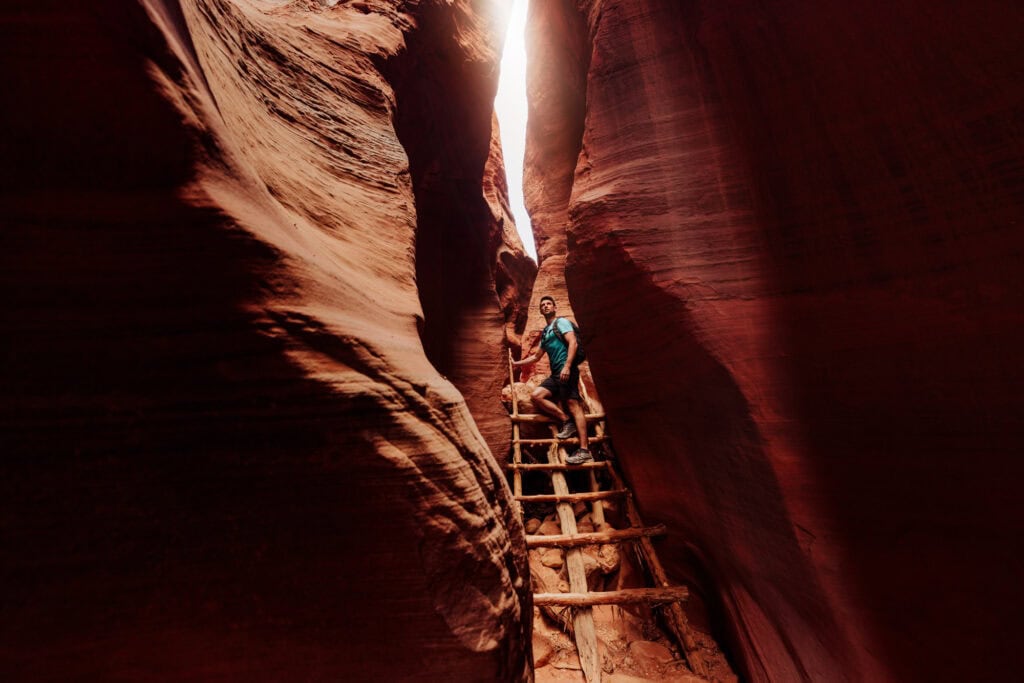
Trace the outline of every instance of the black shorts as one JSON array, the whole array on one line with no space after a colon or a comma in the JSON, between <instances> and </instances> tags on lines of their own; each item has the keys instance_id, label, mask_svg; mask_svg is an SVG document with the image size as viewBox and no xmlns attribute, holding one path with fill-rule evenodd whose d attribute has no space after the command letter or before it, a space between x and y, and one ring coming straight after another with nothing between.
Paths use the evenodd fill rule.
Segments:
<instances>
[{"instance_id":1,"label":"black shorts","mask_svg":"<svg viewBox=\"0 0 1024 683\"><path fill-rule=\"evenodd\" d=\"M559 379L557 375L553 375L543 380L539 386L551 392L554 401L559 402L571 399L578 401L583 401L579 392L579 371L578 367L573 367L570 372L570 376L567 382L563 384Z\"/></svg>"}]
</instances>

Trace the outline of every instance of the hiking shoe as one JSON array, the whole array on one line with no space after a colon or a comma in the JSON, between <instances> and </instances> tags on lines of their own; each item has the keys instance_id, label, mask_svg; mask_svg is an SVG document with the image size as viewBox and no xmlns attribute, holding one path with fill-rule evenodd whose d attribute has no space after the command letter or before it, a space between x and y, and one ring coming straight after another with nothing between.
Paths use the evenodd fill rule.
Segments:
<instances>
[{"instance_id":1,"label":"hiking shoe","mask_svg":"<svg viewBox=\"0 0 1024 683\"><path fill-rule=\"evenodd\" d=\"M595 460L588 449L581 449L576 450L575 452L566 458L566 463L570 465L577 465Z\"/></svg>"},{"instance_id":2,"label":"hiking shoe","mask_svg":"<svg viewBox=\"0 0 1024 683\"><path fill-rule=\"evenodd\" d=\"M570 418L564 422L560 431L556 435L556 439L566 439L570 438L578 433L574 420Z\"/></svg>"}]
</instances>

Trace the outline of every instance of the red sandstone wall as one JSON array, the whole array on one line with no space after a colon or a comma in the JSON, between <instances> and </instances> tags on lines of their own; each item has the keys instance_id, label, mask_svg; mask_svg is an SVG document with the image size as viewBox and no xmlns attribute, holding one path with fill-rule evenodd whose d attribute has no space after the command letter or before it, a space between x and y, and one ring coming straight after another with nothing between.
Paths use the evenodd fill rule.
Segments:
<instances>
[{"instance_id":1,"label":"red sandstone wall","mask_svg":"<svg viewBox=\"0 0 1024 683\"><path fill-rule=\"evenodd\" d=\"M13 0L0 9L0 68L4 75L0 200L4 226L0 282L4 293L0 455L1 679L6 680L522 680L528 677L530 607L522 529L487 443L500 449L509 437L497 430L498 393L465 400L456 387L501 382L500 345L529 296L530 264L508 230L500 159L492 146L491 112L502 9L496 2L319 4L206 0L82 3ZM431 190L419 170L431 166L458 178L445 215L471 243L446 262L432 250ZM438 272L467 285L438 335ZM432 68L430 98L402 80L419 58ZM445 100L447 121L436 120L435 102ZM450 153L434 159L427 137ZM415 119L439 125L415 130Z\"/></svg>"},{"instance_id":2,"label":"red sandstone wall","mask_svg":"<svg viewBox=\"0 0 1024 683\"><path fill-rule=\"evenodd\" d=\"M568 208L585 115L586 75L590 49L582 19L574 9L558 2L532 2L529 8L531 25L526 34L528 55L527 95L529 110L524 170L524 199L529 211L538 253L538 270L528 311L527 324L520 340L524 356L538 343L540 330L547 324L538 311L541 296L551 296L556 299L559 316L577 319L565 282L566 246L566 227L569 221ZM551 372L545 356L537 365L524 367L519 378L536 382ZM581 375L595 411L601 408L588 364L581 367ZM591 330L585 330L584 335L589 339Z\"/></svg>"},{"instance_id":3,"label":"red sandstone wall","mask_svg":"<svg viewBox=\"0 0 1024 683\"><path fill-rule=\"evenodd\" d=\"M588 351L624 467L648 518L671 526L662 550L676 578L696 582L749 680L1009 680L1017 675L1021 632L1018 541L1024 520L1017 484L1024 472L1020 390L1024 373L1024 268L1024 162L1023 9L1017 3L752 3L747 2L566 1L532 4L532 106L528 203L550 262L563 215L568 217L566 277L574 311L595 337ZM585 117L552 133L548 126L583 97ZM569 158L575 175L567 188Z\"/></svg>"}]
</instances>

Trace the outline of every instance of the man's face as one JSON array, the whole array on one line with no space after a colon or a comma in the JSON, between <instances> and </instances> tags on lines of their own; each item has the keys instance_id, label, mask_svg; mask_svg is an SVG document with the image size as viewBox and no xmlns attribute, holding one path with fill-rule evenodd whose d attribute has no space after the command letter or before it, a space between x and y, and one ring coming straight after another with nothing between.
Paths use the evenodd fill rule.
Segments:
<instances>
[{"instance_id":1,"label":"man's face","mask_svg":"<svg viewBox=\"0 0 1024 683\"><path fill-rule=\"evenodd\" d=\"M556 307L553 301L546 299L540 302L539 309L542 315L547 315L554 312Z\"/></svg>"}]
</instances>

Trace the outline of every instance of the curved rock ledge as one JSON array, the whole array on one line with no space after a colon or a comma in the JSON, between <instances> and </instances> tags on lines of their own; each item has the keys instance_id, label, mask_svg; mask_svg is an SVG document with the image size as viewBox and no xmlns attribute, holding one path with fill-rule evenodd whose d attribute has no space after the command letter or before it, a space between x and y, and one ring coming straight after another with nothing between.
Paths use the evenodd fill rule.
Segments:
<instances>
[{"instance_id":1,"label":"curved rock ledge","mask_svg":"<svg viewBox=\"0 0 1024 683\"><path fill-rule=\"evenodd\" d=\"M1014 550L1024 516L1014 484L1022 473L1019 393L1024 322L1020 216L1024 214L1024 136L1021 131L1024 9L1005 2L978 6L926 3L655 2L643 0L533 2L527 193L541 255L537 292L557 288L563 262L573 311L593 337L588 352L617 450L647 520L670 526L662 556L677 579L693 583L744 676L753 681L1006 679L1017 675L1011 661L1019 606Z\"/></svg>"},{"instance_id":2,"label":"curved rock ledge","mask_svg":"<svg viewBox=\"0 0 1024 683\"><path fill-rule=\"evenodd\" d=\"M508 448L498 389L489 398L458 389L500 384L505 374L501 344L532 284L531 263L509 229L500 157L492 142L491 110L504 9L496 2L318 4L237 0L149 0L90 7L51 2L9 3L0 12L2 66L15 107L5 107L2 204L7 223L1 278L6 292L2 462L4 609L4 679L137 678L277 680L527 680L531 605L522 528L489 447ZM431 191L444 196L447 218L472 243L444 262ZM463 295L439 308L446 276L458 282ZM428 186L431 171L454 179L451 189ZM417 91L402 77L430 77L428 92Z\"/></svg>"}]
</instances>

